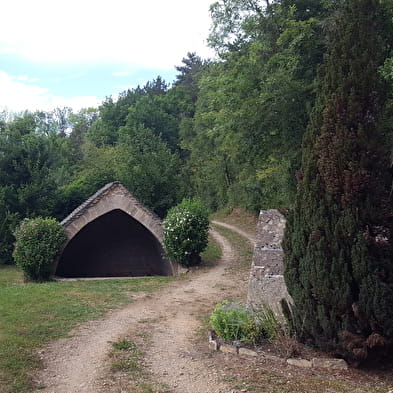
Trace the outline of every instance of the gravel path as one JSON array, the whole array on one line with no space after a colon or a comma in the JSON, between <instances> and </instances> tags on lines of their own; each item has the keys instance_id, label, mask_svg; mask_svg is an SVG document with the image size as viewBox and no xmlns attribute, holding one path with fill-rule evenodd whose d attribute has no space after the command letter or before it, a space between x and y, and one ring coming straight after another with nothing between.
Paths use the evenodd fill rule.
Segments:
<instances>
[{"instance_id":1,"label":"gravel path","mask_svg":"<svg viewBox=\"0 0 393 393\"><path fill-rule=\"evenodd\" d=\"M101 392L110 393L119 391L108 388L102 378L107 367L107 357L112 347L110 342L115 342L130 333L138 330L138 323L147 319L156 320L149 327L152 331L151 346L145 358L156 381L166 383L175 393L224 393L231 392L212 370L207 362L195 353L193 337L199 326L198 313L202 309L212 309L217 302L228 296L228 291L222 292L223 287L233 288L231 294L244 293L248 282L235 283L227 270L235 262L236 256L229 242L217 232L212 229L211 233L222 248L222 258L217 266L191 275L189 279L176 281L157 293L145 297L121 309L109 313L102 319L83 324L71 338L60 339L52 343L39 353L44 363L44 369L36 376L37 392L50 393L96 393Z\"/></svg>"}]
</instances>

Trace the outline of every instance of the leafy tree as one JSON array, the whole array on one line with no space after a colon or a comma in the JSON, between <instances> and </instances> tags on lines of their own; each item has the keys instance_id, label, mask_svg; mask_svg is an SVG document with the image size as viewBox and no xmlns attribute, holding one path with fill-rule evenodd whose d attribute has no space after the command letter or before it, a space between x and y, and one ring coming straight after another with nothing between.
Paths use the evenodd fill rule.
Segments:
<instances>
[{"instance_id":1,"label":"leafy tree","mask_svg":"<svg viewBox=\"0 0 393 393\"><path fill-rule=\"evenodd\" d=\"M48 135L54 133L58 134L62 138L66 137L68 129L70 128L70 122L72 115L72 109L68 107L62 108L56 108L49 112L42 111L38 111L33 114L37 132Z\"/></svg>"},{"instance_id":2,"label":"leafy tree","mask_svg":"<svg viewBox=\"0 0 393 393\"><path fill-rule=\"evenodd\" d=\"M160 137L174 152L178 147L179 119L176 112L179 108L172 106L168 99L168 95L159 95L146 95L138 100L135 104L130 107L126 123L126 127L121 130L123 134L127 131L142 127L147 128L154 132L154 134Z\"/></svg>"},{"instance_id":3,"label":"leafy tree","mask_svg":"<svg viewBox=\"0 0 393 393\"><path fill-rule=\"evenodd\" d=\"M345 0L338 6L329 22L327 55L321 72L317 103L309 128L304 140L302 168L298 174L299 182L295 206L289 218L284 240L285 258L285 278L293 303L290 321L296 336L302 341L358 361L363 360L392 344L393 334L393 270L391 262L393 225L390 192L392 181L389 160L390 150L389 135L382 125L387 88L381 81L379 70L387 55L389 44L381 33L381 27L386 25L387 14L382 1L374 0Z\"/></svg>"},{"instance_id":4,"label":"leafy tree","mask_svg":"<svg viewBox=\"0 0 393 393\"><path fill-rule=\"evenodd\" d=\"M183 65L174 67L179 73L176 77L174 84L175 87L181 87L186 93L190 102L195 104L197 100L199 90L198 83L198 75L209 62L205 61L194 52L188 52L186 57L182 59Z\"/></svg>"},{"instance_id":5,"label":"leafy tree","mask_svg":"<svg viewBox=\"0 0 393 393\"><path fill-rule=\"evenodd\" d=\"M122 162L118 169L117 174L119 180L142 202L154 210L159 216L163 217L170 207L174 206L181 199L183 191L181 173L181 162L177 153L172 152L164 141L151 130L144 127L140 126L130 132L126 132L120 143L119 148L120 158Z\"/></svg>"},{"instance_id":6,"label":"leafy tree","mask_svg":"<svg viewBox=\"0 0 393 393\"><path fill-rule=\"evenodd\" d=\"M150 96L158 96L165 95L165 94L168 90L168 84L163 80L161 76L157 76L157 78L152 80L153 81L149 81L144 85L143 90L144 93Z\"/></svg>"},{"instance_id":7,"label":"leafy tree","mask_svg":"<svg viewBox=\"0 0 393 393\"><path fill-rule=\"evenodd\" d=\"M216 49L217 52L222 54L226 52L235 52L241 49L246 42L253 36L256 31L255 26L255 22L261 17L263 17L264 9L266 4L258 0L222 0L216 2L211 5L210 10L212 21L211 33L208 41L210 46ZM266 6L270 7L268 1Z\"/></svg>"},{"instance_id":8,"label":"leafy tree","mask_svg":"<svg viewBox=\"0 0 393 393\"><path fill-rule=\"evenodd\" d=\"M210 41L221 57L221 61L207 65L203 69L198 80L199 90L195 116L181 131L181 147L190 151L188 169L192 176L194 192L206 201L212 209L225 205L242 206L253 211L274 206L290 206L295 192L295 170L299 165L301 140L309 119L309 113L315 99L314 84L317 66L321 62L324 48L319 20L322 8L327 13L321 2L310 1L310 11L307 18L301 13L297 13L296 0L290 5L277 2L267 5L260 1L242 1L233 0L217 2L213 7L213 30Z\"/></svg>"},{"instance_id":9,"label":"leafy tree","mask_svg":"<svg viewBox=\"0 0 393 393\"><path fill-rule=\"evenodd\" d=\"M125 126L120 131L121 136L116 146L107 145L97 146L92 143L86 143L83 148L84 156L79 165L79 169L75 171L73 180L61 188L61 208L66 214L70 212L100 188L111 181L120 181L143 203L152 209L160 216L164 216L169 208L177 203L181 197L182 187L181 177L179 171L181 163L177 154L172 152L161 138L148 129L140 126L136 127Z\"/></svg>"},{"instance_id":10,"label":"leafy tree","mask_svg":"<svg viewBox=\"0 0 393 393\"><path fill-rule=\"evenodd\" d=\"M98 146L106 145L113 145L117 142L119 129L126 124L126 120L128 115L128 110L130 106L134 104L143 93L138 89L133 90L128 90L121 93L116 102L112 97L108 97L99 108L99 117L89 130L87 138Z\"/></svg>"},{"instance_id":11,"label":"leafy tree","mask_svg":"<svg viewBox=\"0 0 393 393\"><path fill-rule=\"evenodd\" d=\"M98 146L110 145L114 145L119 141L121 128L127 125L126 129L142 127L148 128L163 139L174 152L177 148L178 142L178 125L180 121L179 114L179 101L174 105L172 100L167 100L168 84L160 76L148 82L141 89L139 86L135 89L125 91L119 95L117 101L110 97L106 99L99 109L99 116L96 122L91 126L87 135L89 141Z\"/></svg>"},{"instance_id":12,"label":"leafy tree","mask_svg":"<svg viewBox=\"0 0 393 393\"><path fill-rule=\"evenodd\" d=\"M12 233L19 220L25 217L32 217L38 215L54 215L58 194L58 187L68 178L66 173L69 162L67 156L67 141L56 133L55 126L47 123L43 124L43 119L49 123L51 117L38 113L31 113L27 112L6 122L0 133L0 258L0 263L10 263L13 239Z\"/></svg>"},{"instance_id":13,"label":"leafy tree","mask_svg":"<svg viewBox=\"0 0 393 393\"><path fill-rule=\"evenodd\" d=\"M12 255L14 239L13 232L20 220L20 216L19 213L11 211L10 200L12 200L13 191L11 187L1 187L0 190L0 265L5 264L13 264Z\"/></svg>"},{"instance_id":14,"label":"leafy tree","mask_svg":"<svg viewBox=\"0 0 393 393\"><path fill-rule=\"evenodd\" d=\"M83 156L82 147L85 141L87 135L93 125L97 121L98 117L98 110L94 108L81 109L78 114L72 114L70 117L70 126L71 132L69 133L69 137L70 149L72 153L74 161L80 160Z\"/></svg>"}]
</instances>

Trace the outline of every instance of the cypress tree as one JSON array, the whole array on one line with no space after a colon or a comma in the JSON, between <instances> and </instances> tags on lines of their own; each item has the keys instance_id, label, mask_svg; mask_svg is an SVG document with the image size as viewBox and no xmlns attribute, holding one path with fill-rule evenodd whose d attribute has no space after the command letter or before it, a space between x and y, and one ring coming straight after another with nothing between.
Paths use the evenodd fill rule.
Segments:
<instances>
[{"instance_id":1,"label":"cypress tree","mask_svg":"<svg viewBox=\"0 0 393 393\"><path fill-rule=\"evenodd\" d=\"M388 132L383 129L381 120L385 103L385 87L380 79L378 69L387 57L388 44L381 33L381 26L386 26L387 13L380 0L341 0L327 24L327 52L320 71L316 105L303 144L302 168L298 173L298 188L294 209L289 215L283 243L284 250L285 279L293 301L287 316L298 340L355 361L360 361L389 348L393 341L393 263L392 259L393 213L391 206L392 182Z\"/></svg>"}]
</instances>

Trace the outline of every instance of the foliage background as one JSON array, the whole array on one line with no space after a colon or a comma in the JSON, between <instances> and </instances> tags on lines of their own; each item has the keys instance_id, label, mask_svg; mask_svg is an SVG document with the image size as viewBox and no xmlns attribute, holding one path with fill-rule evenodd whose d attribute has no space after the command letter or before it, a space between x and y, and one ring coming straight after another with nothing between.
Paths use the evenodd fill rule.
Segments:
<instances>
[{"instance_id":1,"label":"foliage background","mask_svg":"<svg viewBox=\"0 0 393 393\"><path fill-rule=\"evenodd\" d=\"M326 52L326 25L334 10L334 0L276 0L267 2L263 0L219 0L211 6L212 27L208 41L218 56L214 59L201 59L196 53L189 53L179 62L177 78L170 85L159 76L143 85L121 92L118 99L108 98L97 108L86 108L75 114L70 108L59 108L50 112L0 113L0 263L12 263L13 230L24 217L52 216L60 220L106 183L119 180L139 199L162 217L183 198L198 197L213 211L222 208L242 207L254 213L267 208L292 208L297 184L296 173L300 166L302 139L315 104L318 69ZM391 48L380 71L385 78L387 103L384 121L386 132L390 137L393 124L393 63ZM391 38L391 22L381 27ZM389 0L382 0L389 10Z\"/></svg>"}]
</instances>

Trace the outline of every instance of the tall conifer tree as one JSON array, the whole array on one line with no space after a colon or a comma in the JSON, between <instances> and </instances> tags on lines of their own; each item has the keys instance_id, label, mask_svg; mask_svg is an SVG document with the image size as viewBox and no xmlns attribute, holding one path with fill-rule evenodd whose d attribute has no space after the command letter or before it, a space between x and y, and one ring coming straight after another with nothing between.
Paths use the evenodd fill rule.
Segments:
<instances>
[{"instance_id":1,"label":"tall conifer tree","mask_svg":"<svg viewBox=\"0 0 393 393\"><path fill-rule=\"evenodd\" d=\"M330 350L345 357L360 360L391 345L393 338L393 241L392 184L390 154L386 131L380 126L385 100L385 89L379 78L379 68L387 55L388 45L379 32L387 17L381 0L341 0L327 27L328 50L320 73L317 103L303 143L302 169L298 173L298 190L295 206L289 217L283 245L285 252L285 279L293 301L289 318L294 331L300 340L325 350Z\"/></svg>"}]
</instances>

